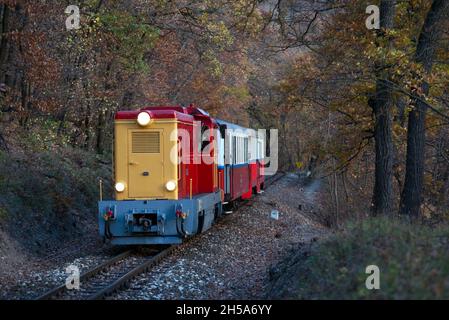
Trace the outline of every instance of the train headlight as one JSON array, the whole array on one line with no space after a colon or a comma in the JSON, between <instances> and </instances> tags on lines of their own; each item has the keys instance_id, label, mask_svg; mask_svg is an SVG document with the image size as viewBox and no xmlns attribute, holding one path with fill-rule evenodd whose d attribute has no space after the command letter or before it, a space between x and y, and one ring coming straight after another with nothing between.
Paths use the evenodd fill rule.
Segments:
<instances>
[{"instance_id":1,"label":"train headlight","mask_svg":"<svg viewBox=\"0 0 449 320\"><path fill-rule=\"evenodd\" d=\"M174 191L176 188L176 182L172 180L170 182L169 180L166 184L166 189L169 191Z\"/></svg>"},{"instance_id":2,"label":"train headlight","mask_svg":"<svg viewBox=\"0 0 449 320\"><path fill-rule=\"evenodd\" d=\"M119 182L115 184L115 188L117 192L123 192L125 189L125 184L121 182Z\"/></svg>"},{"instance_id":3,"label":"train headlight","mask_svg":"<svg viewBox=\"0 0 449 320\"><path fill-rule=\"evenodd\" d=\"M151 116L146 112L142 112L138 114L137 121L140 126L147 126L151 121Z\"/></svg>"}]
</instances>

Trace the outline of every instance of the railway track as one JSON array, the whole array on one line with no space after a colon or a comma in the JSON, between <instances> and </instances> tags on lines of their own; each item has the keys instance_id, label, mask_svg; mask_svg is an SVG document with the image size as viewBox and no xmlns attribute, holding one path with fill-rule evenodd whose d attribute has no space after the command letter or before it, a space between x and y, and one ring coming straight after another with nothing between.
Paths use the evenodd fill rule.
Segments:
<instances>
[{"instance_id":1,"label":"railway track","mask_svg":"<svg viewBox=\"0 0 449 320\"><path fill-rule=\"evenodd\" d=\"M171 246L162 250L156 250L150 253L146 253L130 251L124 252L112 258L98 266L80 275L80 286L79 290L75 289L69 290L65 284L59 286L36 298L36 300L95 300L104 299L127 285L129 281L138 275L149 270L154 265L171 252L175 246Z\"/></svg>"},{"instance_id":2,"label":"railway track","mask_svg":"<svg viewBox=\"0 0 449 320\"><path fill-rule=\"evenodd\" d=\"M279 180L283 177L285 176L285 172L281 171L280 171L275 174L269 177L265 180L265 187L267 187L273 184Z\"/></svg>"},{"instance_id":3,"label":"railway track","mask_svg":"<svg viewBox=\"0 0 449 320\"><path fill-rule=\"evenodd\" d=\"M80 275L80 286L79 290L74 289L70 290L63 284L55 288L36 298L38 300L95 300L104 299L125 287L136 276L147 271L154 265L171 252L175 246L171 246L161 250L155 250L149 253L137 252L130 250L117 255L96 267ZM265 179L265 188L273 184L286 175L283 171L276 174ZM242 206L251 206L255 200L256 196L239 205Z\"/></svg>"},{"instance_id":4,"label":"railway track","mask_svg":"<svg viewBox=\"0 0 449 320\"><path fill-rule=\"evenodd\" d=\"M264 189L268 188L268 187L276 182L285 176L285 172L281 171L280 171L275 174L265 179L264 185ZM251 207L257 199L257 198L258 197L254 196L252 198L244 200L240 200L239 204L238 204L236 209L243 207Z\"/></svg>"}]
</instances>

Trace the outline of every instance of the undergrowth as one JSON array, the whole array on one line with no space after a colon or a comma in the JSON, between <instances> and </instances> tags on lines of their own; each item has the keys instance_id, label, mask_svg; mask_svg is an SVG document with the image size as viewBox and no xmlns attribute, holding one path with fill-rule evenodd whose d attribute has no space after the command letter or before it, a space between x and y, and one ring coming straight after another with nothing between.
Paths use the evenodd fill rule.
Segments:
<instances>
[{"instance_id":1,"label":"undergrowth","mask_svg":"<svg viewBox=\"0 0 449 320\"><path fill-rule=\"evenodd\" d=\"M383 217L348 223L344 229L315 246L312 250L310 256L297 264L296 274L297 296L290 298L311 299L449 299L449 226L443 225L434 228L419 224L414 224L395 218ZM365 281L370 274L365 273L367 265L377 265L380 270L380 290L368 290L365 285Z\"/></svg>"}]
</instances>

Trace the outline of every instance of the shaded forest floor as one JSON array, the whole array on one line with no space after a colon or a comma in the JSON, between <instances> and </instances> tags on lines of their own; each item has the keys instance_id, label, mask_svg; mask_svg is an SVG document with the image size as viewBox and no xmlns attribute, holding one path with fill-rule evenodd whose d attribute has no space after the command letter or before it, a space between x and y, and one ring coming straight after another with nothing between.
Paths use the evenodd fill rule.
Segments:
<instances>
[{"instance_id":1,"label":"shaded forest floor","mask_svg":"<svg viewBox=\"0 0 449 320\"><path fill-rule=\"evenodd\" d=\"M2 284L13 283L24 277L33 265L45 265L49 260L79 248L86 250L86 246L98 246L100 241L97 230L96 209L99 193L98 181L101 177L105 182L106 193L110 193L110 163L90 153L75 149L55 147L47 150L25 150L16 148L0 153L0 276Z\"/></svg>"}]
</instances>

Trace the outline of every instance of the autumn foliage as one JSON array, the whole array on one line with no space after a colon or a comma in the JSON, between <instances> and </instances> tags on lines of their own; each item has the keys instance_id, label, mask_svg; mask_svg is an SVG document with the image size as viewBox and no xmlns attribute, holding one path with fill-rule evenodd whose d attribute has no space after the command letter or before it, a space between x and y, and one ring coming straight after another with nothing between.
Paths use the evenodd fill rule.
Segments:
<instances>
[{"instance_id":1,"label":"autumn foliage","mask_svg":"<svg viewBox=\"0 0 449 320\"><path fill-rule=\"evenodd\" d=\"M372 209L376 170L376 147L376 127L380 122L372 103L381 82L390 94L387 121L391 121L391 168L386 177L392 182L390 213L398 212L401 192L405 184L408 125L409 114L415 110L417 98L424 100L428 106L427 113L421 215L427 217L447 217L449 183L448 96L449 79L448 20L438 23L433 68L429 73L416 56L418 42L433 1L427 0L399 1L394 5L393 27L369 31L365 25L367 4L382 5L383 1L332 0L272 1L239 0L201 1L134 0L130 1L47 1L1 0L0 5L0 147L4 152L53 151L69 147L109 157L111 152L113 116L116 111L149 105L194 103L218 117L256 128L279 128L280 149L279 156L282 169L309 171L316 177L325 179L329 194L329 224L334 225L349 216L367 215ZM81 15L80 30L66 30L67 5L79 5ZM428 83L429 93L422 92L422 83Z\"/></svg>"}]
</instances>

